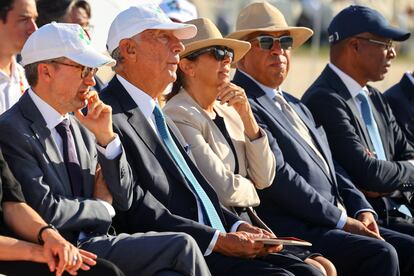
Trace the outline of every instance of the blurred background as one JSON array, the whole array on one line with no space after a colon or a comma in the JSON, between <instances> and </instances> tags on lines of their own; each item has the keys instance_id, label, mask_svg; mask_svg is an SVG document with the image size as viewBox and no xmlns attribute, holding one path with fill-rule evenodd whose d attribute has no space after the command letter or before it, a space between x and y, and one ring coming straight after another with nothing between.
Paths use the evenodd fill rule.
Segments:
<instances>
[{"instance_id":1,"label":"blurred background","mask_svg":"<svg viewBox=\"0 0 414 276\"><path fill-rule=\"evenodd\" d=\"M392 24L413 32L414 28L414 0L282 0L268 0L268 2L277 7L284 15L289 25L294 26L305 26L313 29L315 33L310 41L292 53L292 62L289 75L282 88L299 98L320 73L328 61L328 47L326 30L332 18L342 9L352 4L356 4L368 6L377 10L385 16ZM199 17L207 17L214 21L224 35L234 31L237 16L240 10L250 3L257 1L247 0L164 0L164 7L171 9L178 9L186 8L188 4L183 2L191 2L195 7ZM120 11L130 6L143 1L161 3L163 0L88 0L91 6L90 33L94 46L105 52L105 42L110 23ZM391 68L383 81L370 84L383 91L399 81L404 72L414 69L414 36L397 46L397 58L393 60ZM112 76L110 71L103 71L98 73L104 81Z\"/></svg>"}]
</instances>

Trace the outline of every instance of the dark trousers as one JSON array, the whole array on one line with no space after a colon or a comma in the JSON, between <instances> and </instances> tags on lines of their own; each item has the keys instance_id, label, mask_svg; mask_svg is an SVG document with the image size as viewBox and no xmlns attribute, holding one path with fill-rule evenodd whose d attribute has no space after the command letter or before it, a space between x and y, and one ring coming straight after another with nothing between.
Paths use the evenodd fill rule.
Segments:
<instances>
[{"instance_id":1,"label":"dark trousers","mask_svg":"<svg viewBox=\"0 0 414 276\"><path fill-rule=\"evenodd\" d=\"M225 256L217 253L213 253L206 257L206 260L212 275L217 276L225 276L234 275L243 276L260 275L262 276L267 275L294 276L292 275L301 276L322 276L323 274L317 269L312 266L305 263L295 256L286 254L270 254L264 258L246 259Z\"/></svg>"},{"instance_id":2,"label":"dark trousers","mask_svg":"<svg viewBox=\"0 0 414 276\"><path fill-rule=\"evenodd\" d=\"M0 273L9 276L25 276L29 275L34 276L51 276L56 274L50 272L47 264L42 263L38 263L23 261L0 261ZM102 259L98 259L96 265L92 267L89 271L85 271L79 270L78 273L79 276L125 276L122 271L113 264L107 261ZM69 275L67 272L63 275Z\"/></svg>"}]
</instances>

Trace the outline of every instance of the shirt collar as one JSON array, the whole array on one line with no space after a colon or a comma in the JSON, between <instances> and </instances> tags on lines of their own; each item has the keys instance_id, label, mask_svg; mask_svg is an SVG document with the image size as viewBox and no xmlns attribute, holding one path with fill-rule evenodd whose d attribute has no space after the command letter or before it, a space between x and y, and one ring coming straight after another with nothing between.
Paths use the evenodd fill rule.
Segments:
<instances>
[{"instance_id":1,"label":"shirt collar","mask_svg":"<svg viewBox=\"0 0 414 276\"><path fill-rule=\"evenodd\" d=\"M338 76L342 81L350 93L352 97L353 98L354 98L359 94L361 90L366 90L364 91L368 92L368 90L366 86L362 87L353 79L348 75L345 73L340 69L333 64L331 63L328 64L328 65Z\"/></svg>"},{"instance_id":2,"label":"shirt collar","mask_svg":"<svg viewBox=\"0 0 414 276\"><path fill-rule=\"evenodd\" d=\"M156 104L155 100L152 98L146 93L140 89L129 82L121 76L120 75L116 75L117 78L134 101L147 120L152 114Z\"/></svg>"},{"instance_id":3,"label":"shirt collar","mask_svg":"<svg viewBox=\"0 0 414 276\"><path fill-rule=\"evenodd\" d=\"M280 87L274 88L269 87L262 84L256 80L251 76L247 73L239 69L238 69L240 72L249 78L259 86L265 93L268 98L273 99L276 95L278 93L282 95L283 95L281 90Z\"/></svg>"},{"instance_id":4,"label":"shirt collar","mask_svg":"<svg viewBox=\"0 0 414 276\"><path fill-rule=\"evenodd\" d=\"M407 72L406 73L406 74L409 79L414 86L414 79L413 72L409 72L411 71Z\"/></svg>"},{"instance_id":5,"label":"shirt collar","mask_svg":"<svg viewBox=\"0 0 414 276\"><path fill-rule=\"evenodd\" d=\"M41 98L30 88L29 87L28 92L35 105L38 109L46 122L47 126L50 130L54 129L55 127L65 119L68 118L68 115L63 116L46 102Z\"/></svg>"}]
</instances>

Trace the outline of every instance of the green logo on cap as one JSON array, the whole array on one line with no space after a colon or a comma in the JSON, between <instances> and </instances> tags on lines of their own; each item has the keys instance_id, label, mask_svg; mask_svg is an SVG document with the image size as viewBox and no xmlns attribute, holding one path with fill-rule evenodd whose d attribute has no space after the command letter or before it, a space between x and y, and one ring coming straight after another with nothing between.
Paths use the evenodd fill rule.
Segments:
<instances>
[{"instance_id":1,"label":"green logo on cap","mask_svg":"<svg viewBox=\"0 0 414 276\"><path fill-rule=\"evenodd\" d=\"M91 43L90 39L89 38L85 32L81 27L79 27L78 32L79 38L83 41L88 45L92 44Z\"/></svg>"}]
</instances>

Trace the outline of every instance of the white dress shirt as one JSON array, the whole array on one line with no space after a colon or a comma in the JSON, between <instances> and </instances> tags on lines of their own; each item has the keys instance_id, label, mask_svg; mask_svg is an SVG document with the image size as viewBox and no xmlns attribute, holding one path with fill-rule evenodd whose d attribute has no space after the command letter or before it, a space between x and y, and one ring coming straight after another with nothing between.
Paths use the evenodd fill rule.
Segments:
<instances>
[{"instance_id":1,"label":"white dress shirt","mask_svg":"<svg viewBox=\"0 0 414 276\"><path fill-rule=\"evenodd\" d=\"M413 72L408 71L407 73L406 71L406 74L410 80L413 85L414 85L414 79Z\"/></svg>"},{"instance_id":2,"label":"white dress shirt","mask_svg":"<svg viewBox=\"0 0 414 276\"><path fill-rule=\"evenodd\" d=\"M25 77L24 70L22 66L16 62L15 58L13 56L11 66L11 74L10 76L6 74L0 70L0 114L7 110L16 103L24 92L28 87L27 81Z\"/></svg>"},{"instance_id":3,"label":"white dress shirt","mask_svg":"<svg viewBox=\"0 0 414 276\"><path fill-rule=\"evenodd\" d=\"M132 98L158 137L160 138L156 125L154 116L153 111L157 102L146 93L129 82L120 75L115 75L127 92ZM216 231L204 255L207 256L211 254L221 231L217 230ZM198 222L202 224L207 225L204 219L200 203L198 198L196 198L197 203L198 215ZM231 227L231 232L235 232L241 223L245 223L242 221L238 221Z\"/></svg>"}]
</instances>

